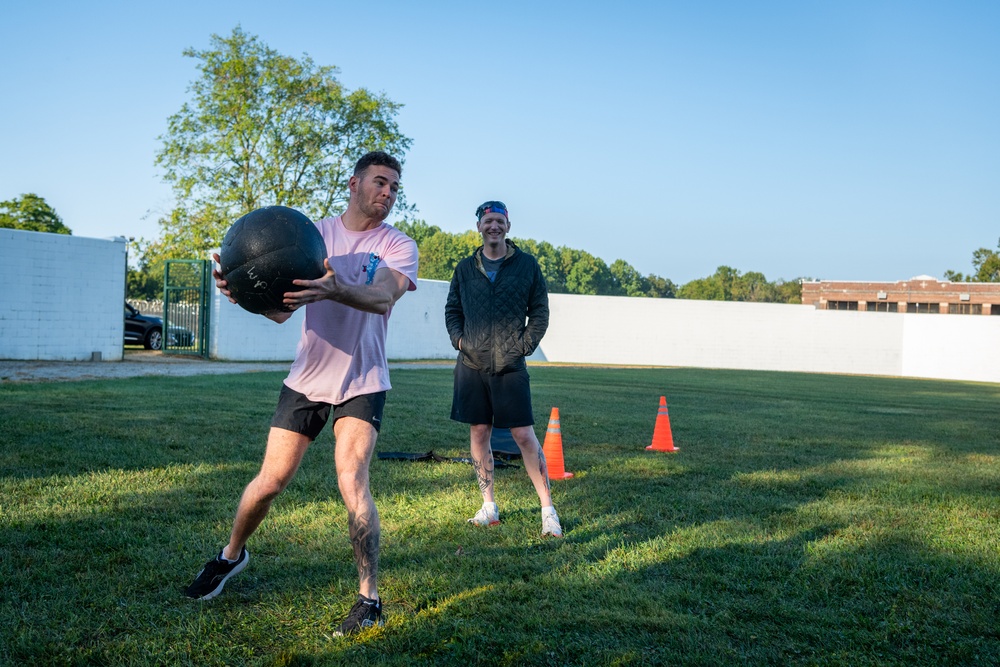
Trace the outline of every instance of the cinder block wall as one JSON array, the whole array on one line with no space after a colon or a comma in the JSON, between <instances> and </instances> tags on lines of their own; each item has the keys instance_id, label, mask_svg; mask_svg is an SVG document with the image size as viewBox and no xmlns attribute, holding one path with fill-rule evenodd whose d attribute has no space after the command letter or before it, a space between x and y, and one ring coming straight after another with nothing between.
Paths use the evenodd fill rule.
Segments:
<instances>
[{"instance_id":1,"label":"cinder block wall","mask_svg":"<svg viewBox=\"0 0 1000 667\"><path fill-rule=\"evenodd\" d=\"M904 331L902 351L903 363L900 375L908 377L947 378L996 383L1000 383L1000 316L952 315L911 315L904 315Z\"/></svg>"},{"instance_id":2,"label":"cinder block wall","mask_svg":"<svg viewBox=\"0 0 1000 667\"><path fill-rule=\"evenodd\" d=\"M123 306L125 298L126 243L124 238L98 239L0 228L0 283L6 287L0 291L0 358L32 360L89 360L96 351L103 360L121 360L123 352Z\"/></svg>"},{"instance_id":3,"label":"cinder block wall","mask_svg":"<svg viewBox=\"0 0 1000 667\"><path fill-rule=\"evenodd\" d=\"M552 294L550 327L533 359L568 363L678 366L877 375L1000 382L1000 317L902 314L817 310L812 306ZM444 325L444 307L449 283L420 279L417 291L406 295L396 304L390 321L386 352L391 359L449 359L455 356ZM292 359L301 327L301 318L279 326L216 298L213 313L213 356L222 359Z\"/></svg>"},{"instance_id":4,"label":"cinder block wall","mask_svg":"<svg viewBox=\"0 0 1000 667\"><path fill-rule=\"evenodd\" d=\"M210 357L222 360L293 360L302 329L304 314L299 310L286 322L279 325L259 315L254 315L231 303L216 290L212 298L210 345ZM391 314L386 345L388 359L426 359L449 358L456 354L452 348L444 325L444 307L449 284L442 281L420 280L418 290L405 294L395 305Z\"/></svg>"},{"instance_id":5,"label":"cinder block wall","mask_svg":"<svg viewBox=\"0 0 1000 667\"><path fill-rule=\"evenodd\" d=\"M647 299L550 294L551 325L540 347L546 360L562 362L651 365L897 375L901 372L902 316L888 314L818 311L811 306L665 299Z\"/></svg>"},{"instance_id":6,"label":"cinder block wall","mask_svg":"<svg viewBox=\"0 0 1000 667\"><path fill-rule=\"evenodd\" d=\"M965 380L1000 383L1000 316L933 315L824 311L808 306L551 294L551 326L533 359L572 363L651 365L861 374ZM0 292L0 358L34 360L88 360L97 351L105 361L122 359L126 248L125 239L97 239L0 229L0 280L8 288ZM303 324L301 312L281 326L241 310L212 290L210 352L213 358L231 360L292 360ZM418 291L406 294L393 308L386 351L390 359L450 359L455 357L444 324L444 306L448 289L447 281L419 280Z\"/></svg>"}]
</instances>

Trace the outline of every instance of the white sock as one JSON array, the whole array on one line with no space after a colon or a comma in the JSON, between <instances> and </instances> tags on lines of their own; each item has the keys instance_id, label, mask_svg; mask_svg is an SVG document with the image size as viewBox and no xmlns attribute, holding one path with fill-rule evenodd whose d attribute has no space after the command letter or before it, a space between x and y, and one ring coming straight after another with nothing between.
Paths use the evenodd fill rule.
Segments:
<instances>
[{"instance_id":1,"label":"white sock","mask_svg":"<svg viewBox=\"0 0 1000 667\"><path fill-rule=\"evenodd\" d=\"M551 506L544 506L541 508L542 516L557 516L556 510L555 510L554 506L550 505Z\"/></svg>"},{"instance_id":2,"label":"white sock","mask_svg":"<svg viewBox=\"0 0 1000 667\"><path fill-rule=\"evenodd\" d=\"M497 504L494 502L484 502L482 507L491 513L497 513L498 511Z\"/></svg>"},{"instance_id":3,"label":"white sock","mask_svg":"<svg viewBox=\"0 0 1000 667\"><path fill-rule=\"evenodd\" d=\"M228 563L234 563L238 561L239 560L239 556L238 555L236 559L230 559L224 556L224 550L220 554L220 559Z\"/></svg>"}]
</instances>

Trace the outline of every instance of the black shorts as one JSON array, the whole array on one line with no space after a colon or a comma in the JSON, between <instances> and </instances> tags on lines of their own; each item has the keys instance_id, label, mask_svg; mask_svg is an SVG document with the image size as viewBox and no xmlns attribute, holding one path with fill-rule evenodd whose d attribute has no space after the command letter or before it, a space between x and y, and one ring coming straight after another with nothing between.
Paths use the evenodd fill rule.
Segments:
<instances>
[{"instance_id":1,"label":"black shorts","mask_svg":"<svg viewBox=\"0 0 1000 667\"><path fill-rule=\"evenodd\" d=\"M302 394L283 384L276 409L271 422L272 427L280 428L304 435L314 440L319 436L330 417L332 407L333 422L342 417L354 417L370 423L378 433L380 429L386 398L385 391L353 397L341 404L334 405L329 403L312 401Z\"/></svg>"},{"instance_id":2,"label":"black shorts","mask_svg":"<svg viewBox=\"0 0 1000 667\"><path fill-rule=\"evenodd\" d=\"M495 375L473 369L458 361L454 373L454 388L451 420L470 424L491 424L499 429L534 425L528 370L521 370Z\"/></svg>"}]
</instances>

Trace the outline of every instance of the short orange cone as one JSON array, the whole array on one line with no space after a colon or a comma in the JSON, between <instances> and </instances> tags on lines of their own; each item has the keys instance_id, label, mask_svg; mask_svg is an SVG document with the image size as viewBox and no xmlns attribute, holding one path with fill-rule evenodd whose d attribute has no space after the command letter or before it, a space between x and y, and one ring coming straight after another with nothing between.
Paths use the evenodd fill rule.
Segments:
<instances>
[{"instance_id":1,"label":"short orange cone","mask_svg":"<svg viewBox=\"0 0 1000 667\"><path fill-rule=\"evenodd\" d=\"M573 478L573 474L565 471L558 407L553 407L551 413L542 451L546 461L550 480Z\"/></svg>"},{"instance_id":2,"label":"short orange cone","mask_svg":"<svg viewBox=\"0 0 1000 667\"><path fill-rule=\"evenodd\" d=\"M647 450L670 452L680 451L674 446L665 396L661 396L658 412L655 424L653 437L651 445L646 447Z\"/></svg>"}]
</instances>

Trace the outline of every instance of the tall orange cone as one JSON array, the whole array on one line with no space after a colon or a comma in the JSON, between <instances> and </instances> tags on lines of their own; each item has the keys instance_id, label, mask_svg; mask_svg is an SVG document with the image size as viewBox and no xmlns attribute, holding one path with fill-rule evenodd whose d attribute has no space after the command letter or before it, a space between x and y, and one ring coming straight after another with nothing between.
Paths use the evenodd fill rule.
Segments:
<instances>
[{"instance_id":1,"label":"tall orange cone","mask_svg":"<svg viewBox=\"0 0 1000 667\"><path fill-rule=\"evenodd\" d=\"M661 396L658 412L655 424L653 437L651 445L646 447L647 450L670 452L680 451L674 446L665 396Z\"/></svg>"},{"instance_id":2,"label":"tall orange cone","mask_svg":"<svg viewBox=\"0 0 1000 667\"><path fill-rule=\"evenodd\" d=\"M546 462L550 479L555 480L572 478L574 474L565 471L558 407L553 407L551 413L543 447L543 452Z\"/></svg>"}]
</instances>

